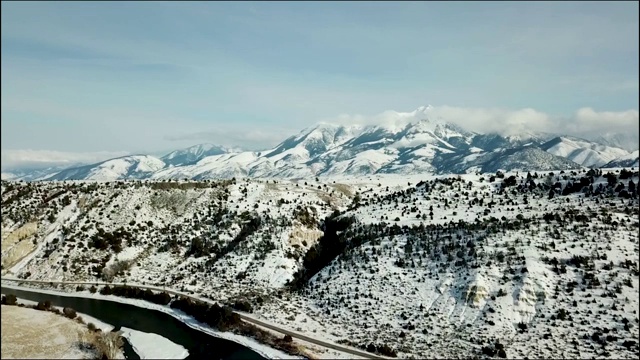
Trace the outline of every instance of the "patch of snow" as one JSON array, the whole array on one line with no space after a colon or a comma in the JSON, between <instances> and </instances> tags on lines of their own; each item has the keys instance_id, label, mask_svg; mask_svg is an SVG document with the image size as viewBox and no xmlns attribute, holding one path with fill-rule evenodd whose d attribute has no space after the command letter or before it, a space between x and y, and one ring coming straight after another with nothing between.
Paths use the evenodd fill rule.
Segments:
<instances>
[{"instance_id":1,"label":"patch of snow","mask_svg":"<svg viewBox=\"0 0 640 360\"><path fill-rule=\"evenodd\" d=\"M154 333L148 333L139 331L125 327L120 328L124 337L128 340L135 352L139 355L141 359L185 359L189 354L188 350L182 346L174 343L164 337Z\"/></svg>"}]
</instances>

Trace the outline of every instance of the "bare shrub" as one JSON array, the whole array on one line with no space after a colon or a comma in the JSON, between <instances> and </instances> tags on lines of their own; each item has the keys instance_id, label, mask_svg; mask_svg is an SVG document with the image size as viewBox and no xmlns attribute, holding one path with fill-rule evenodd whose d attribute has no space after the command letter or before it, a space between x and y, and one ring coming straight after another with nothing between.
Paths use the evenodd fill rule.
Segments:
<instances>
[{"instance_id":1,"label":"bare shrub","mask_svg":"<svg viewBox=\"0 0 640 360\"><path fill-rule=\"evenodd\" d=\"M8 294L8 295L2 297L2 304L9 305L16 305L17 303L17 298L16 296L12 294Z\"/></svg>"},{"instance_id":2,"label":"bare shrub","mask_svg":"<svg viewBox=\"0 0 640 360\"><path fill-rule=\"evenodd\" d=\"M77 315L76 311L72 308L68 307L64 307L63 310L64 315L69 318L72 319L76 318L77 316Z\"/></svg>"},{"instance_id":3,"label":"bare shrub","mask_svg":"<svg viewBox=\"0 0 640 360\"><path fill-rule=\"evenodd\" d=\"M117 357L122 348L124 343L122 337L122 331L116 332L100 332L94 333L94 344L98 353L101 358L114 359Z\"/></svg>"}]
</instances>

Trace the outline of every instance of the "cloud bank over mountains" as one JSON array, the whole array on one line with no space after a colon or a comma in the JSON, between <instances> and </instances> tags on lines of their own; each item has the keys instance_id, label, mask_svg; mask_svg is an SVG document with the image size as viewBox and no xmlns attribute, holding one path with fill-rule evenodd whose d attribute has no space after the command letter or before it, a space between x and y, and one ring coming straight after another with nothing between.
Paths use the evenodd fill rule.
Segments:
<instances>
[{"instance_id":1,"label":"cloud bank over mountains","mask_svg":"<svg viewBox=\"0 0 640 360\"><path fill-rule=\"evenodd\" d=\"M579 109L573 114L569 116L555 116L530 108L515 110L499 108L471 108L448 106L429 106L428 112L435 118L454 123L468 130L481 133L497 133L504 136L523 134L529 132L543 132L592 137L608 133L619 133L638 132L639 116L638 110L630 110L618 112L600 112L588 107ZM342 125L354 124L371 125L378 125L393 122L409 122L419 120L416 116L421 116L420 111L405 113L393 111L388 111L372 116L343 114L334 119L325 119L325 123L338 123Z\"/></svg>"}]
</instances>

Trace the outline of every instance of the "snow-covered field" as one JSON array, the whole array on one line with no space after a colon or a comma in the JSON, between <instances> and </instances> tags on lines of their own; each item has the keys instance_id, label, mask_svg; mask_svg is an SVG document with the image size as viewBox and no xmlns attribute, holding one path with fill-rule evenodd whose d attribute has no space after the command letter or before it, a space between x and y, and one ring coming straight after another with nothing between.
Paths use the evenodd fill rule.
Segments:
<instances>
[{"instance_id":1,"label":"snow-covered field","mask_svg":"<svg viewBox=\"0 0 640 360\"><path fill-rule=\"evenodd\" d=\"M101 281L108 275L115 281L170 287L189 294L231 304L240 299L252 304L253 317L322 340L356 346L387 345L401 357L462 357L487 355L498 341L509 358L540 357L636 357L638 353L638 173L612 169L602 173L585 171L523 172L445 176L419 175L375 175L357 178L337 177L290 180L239 180L214 182L86 182L2 183L2 233L10 233L29 221L37 221L41 228L53 228L53 236L32 236L39 248L18 267L3 270L3 274L36 280ZM346 222L345 228L331 234L325 225L339 220ZM61 191L65 192L45 204L42 198ZM326 220L335 211L338 218Z\"/></svg>"},{"instance_id":2,"label":"snow-covered field","mask_svg":"<svg viewBox=\"0 0 640 360\"><path fill-rule=\"evenodd\" d=\"M189 355L188 351L183 347L159 335L151 333L147 333L123 327L122 329L123 335L129 342L132 346L135 352L139 355L141 359L184 359Z\"/></svg>"}]
</instances>

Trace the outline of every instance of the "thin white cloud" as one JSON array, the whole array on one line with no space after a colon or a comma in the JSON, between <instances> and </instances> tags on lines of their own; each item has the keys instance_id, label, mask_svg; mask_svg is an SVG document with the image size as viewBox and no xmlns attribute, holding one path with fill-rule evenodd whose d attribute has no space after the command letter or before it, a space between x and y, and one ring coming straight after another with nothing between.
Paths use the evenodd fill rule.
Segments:
<instances>
[{"instance_id":1,"label":"thin white cloud","mask_svg":"<svg viewBox=\"0 0 640 360\"><path fill-rule=\"evenodd\" d=\"M497 108L470 108L450 106L433 106L424 111L405 112L387 111L380 114L370 116L357 114L353 115L345 114L322 121L328 123L374 125L387 124L391 125L417 121L426 117L456 124L467 130L480 133L497 133L503 135L510 135L523 134L529 132L544 132L565 135L584 136L595 137L603 134L622 133L638 133L639 115L638 110L630 110L618 112L605 111L599 112L587 107L578 110L570 116L562 116L552 115L530 108L513 110Z\"/></svg>"},{"instance_id":2,"label":"thin white cloud","mask_svg":"<svg viewBox=\"0 0 640 360\"><path fill-rule=\"evenodd\" d=\"M569 133L582 134L593 136L598 135L620 133L622 134L629 133L637 134L639 129L639 114L638 110L629 110L621 112L609 112L611 111L598 112L591 108L587 107L577 110L573 117L566 122L562 123L562 129Z\"/></svg>"},{"instance_id":3,"label":"thin white cloud","mask_svg":"<svg viewBox=\"0 0 640 360\"><path fill-rule=\"evenodd\" d=\"M2 169L23 168L44 168L54 166L69 166L81 163L85 164L98 162L112 158L128 155L128 152L122 151L80 152L69 152L46 150L5 150L3 149L1 153L1 161Z\"/></svg>"}]
</instances>

